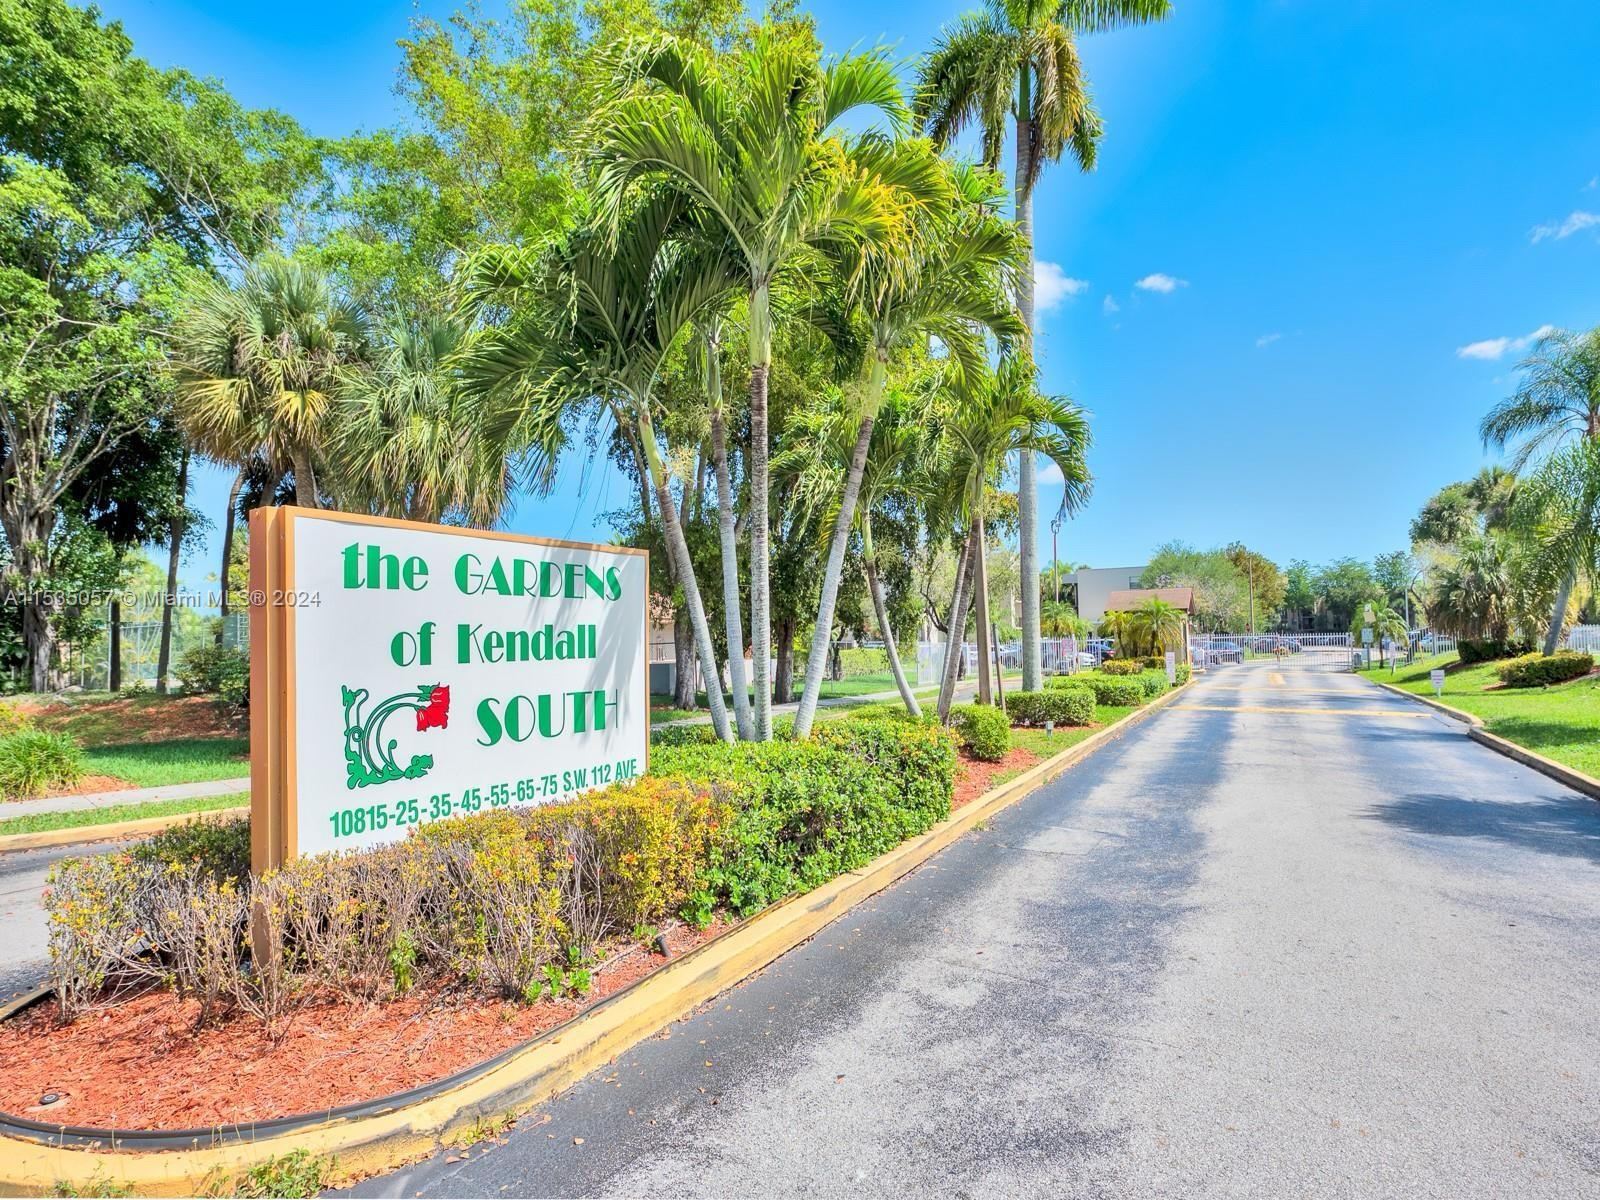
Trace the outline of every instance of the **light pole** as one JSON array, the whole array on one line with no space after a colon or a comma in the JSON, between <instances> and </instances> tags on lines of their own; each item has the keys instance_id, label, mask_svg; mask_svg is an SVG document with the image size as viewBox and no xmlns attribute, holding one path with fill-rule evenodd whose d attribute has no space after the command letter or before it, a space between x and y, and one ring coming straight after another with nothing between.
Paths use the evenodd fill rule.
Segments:
<instances>
[{"instance_id":1,"label":"light pole","mask_svg":"<svg viewBox=\"0 0 1600 1200\"><path fill-rule=\"evenodd\" d=\"M1058 512L1051 522L1052 534L1052 560L1054 598L1055 602L1059 604L1061 598L1060 589L1058 539L1063 517L1062 513Z\"/></svg>"}]
</instances>

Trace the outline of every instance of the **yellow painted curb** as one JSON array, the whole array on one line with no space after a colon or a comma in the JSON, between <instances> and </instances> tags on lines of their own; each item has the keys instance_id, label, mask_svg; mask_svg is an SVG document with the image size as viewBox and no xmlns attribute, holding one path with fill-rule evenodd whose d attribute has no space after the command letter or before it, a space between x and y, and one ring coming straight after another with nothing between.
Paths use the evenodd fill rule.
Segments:
<instances>
[{"instance_id":1,"label":"yellow painted curb","mask_svg":"<svg viewBox=\"0 0 1600 1200\"><path fill-rule=\"evenodd\" d=\"M143 1195L191 1195L221 1185L255 1164L296 1151L332 1158L338 1180L369 1176L426 1156L441 1144L469 1135L475 1124L507 1118L549 1101L625 1050L758 972L857 905L932 858L989 817L1010 806L1169 703L1190 685L1182 685L957 810L951 817L855 871L848 872L810 892L785 900L660 969L562 1026L549 1038L522 1048L491 1069L440 1094L383 1111L327 1121L281 1133L179 1149L133 1151L112 1138L101 1148L53 1145L46 1134L36 1140L0 1135L0 1194L48 1194L66 1187L81 1190L109 1181Z\"/></svg>"},{"instance_id":2,"label":"yellow painted curb","mask_svg":"<svg viewBox=\"0 0 1600 1200\"><path fill-rule=\"evenodd\" d=\"M250 811L248 805L230 808L192 811L115 823L78 826L25 834L0 835L0 854L94 841L116 839L155 833L200 818L224 817L229 818L248 816Z\"/></svg>"},{"instance_id":3,"label":"yellow painted curb","mask_svg":"<svg viewBox=\"0 0 1600 1200\"><path fill-rule=\"evenodd\" d=\"M1483 720L1475 714L1452 707L1432 698L1405 691L1392 685L1370 680L1386 690L1427 705L1468 725L1468 735L1471 739L1566 785L1590 798L1600 800L1600 780L1528 749L1488 731Z\"/></svg>"}]
</instances>

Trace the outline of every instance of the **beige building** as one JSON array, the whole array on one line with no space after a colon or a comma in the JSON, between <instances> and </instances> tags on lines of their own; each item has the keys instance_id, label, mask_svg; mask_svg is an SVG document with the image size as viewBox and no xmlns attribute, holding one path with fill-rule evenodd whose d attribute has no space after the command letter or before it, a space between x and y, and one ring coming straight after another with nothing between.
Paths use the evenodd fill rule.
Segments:
<instances>
[{"instance_id":1,"label":"beige building","mask_svg":"<svg viewBox=\"0 0 1600 1200\"><path fill-rule=\"evenodd\" d=\"M1138 566L1103 568L1081 568L1073 573L1071 580L1075 586L1079 616L1092 624L1097 623L1112 606L1109 602L1112 592L1135 588L1146 567Z\"/></svg>"}]
</instances>

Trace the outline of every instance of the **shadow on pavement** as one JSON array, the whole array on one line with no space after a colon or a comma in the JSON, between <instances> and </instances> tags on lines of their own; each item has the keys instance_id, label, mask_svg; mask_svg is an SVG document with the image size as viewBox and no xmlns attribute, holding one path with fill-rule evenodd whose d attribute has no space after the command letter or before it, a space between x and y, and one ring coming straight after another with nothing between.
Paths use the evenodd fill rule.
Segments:
<instances>
[{"instance_id":1,"label":"shadow on pavement","mask_svg":"<svg viewBox=\"0 0 1600 1200\"><path fill-rule=\"evenodd\" d=\"M1489 838L1524 850L1584 859L1600 865L1600 804L1578 796L1545 797L1523 801L1481 800L1442 794L1414 793L1392 802L1373 805L1368 816L1414 833L1446 837Z\"/></svg>"}]
</instances>

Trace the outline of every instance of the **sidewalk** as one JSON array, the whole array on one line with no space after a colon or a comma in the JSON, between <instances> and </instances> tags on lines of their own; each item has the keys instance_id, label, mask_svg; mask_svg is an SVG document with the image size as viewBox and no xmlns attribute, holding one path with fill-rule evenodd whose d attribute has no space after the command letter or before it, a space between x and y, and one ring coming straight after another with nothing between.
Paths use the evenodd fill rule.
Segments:
<instances>
[{"instance_id":1,"label":"sidewalk","mask_svg":"<svg viewBox=\"0 0 1600 1200\"><path fill-rule=\"evenodd\" d=\"M250 777L230 779L66 796L60 796L0 802L0 819L47 813L76 811L166 800L209 798L250 790Z\"/></svg>"}]
</instances>

